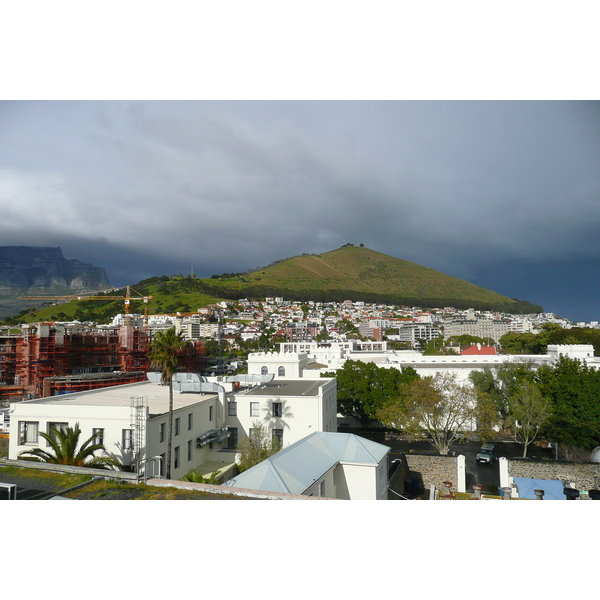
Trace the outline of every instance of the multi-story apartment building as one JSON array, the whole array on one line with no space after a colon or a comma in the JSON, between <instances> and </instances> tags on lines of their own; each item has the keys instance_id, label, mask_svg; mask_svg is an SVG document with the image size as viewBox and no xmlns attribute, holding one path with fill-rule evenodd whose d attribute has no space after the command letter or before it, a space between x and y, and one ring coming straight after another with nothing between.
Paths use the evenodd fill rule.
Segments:
<instances>
[{"instance_id":1,"label":"multi-story apartment building","mask_svg":"<svg viewBox=\"0 0 600 600\"><path fill-rule=\"evenodd\" d=\"M290 322L285 325L285 332L286 340L290 342L305 341L312 341L321 332L321 328L318 323L309 321L303 321L299 322Z\"/></svg>"}]
</instances>

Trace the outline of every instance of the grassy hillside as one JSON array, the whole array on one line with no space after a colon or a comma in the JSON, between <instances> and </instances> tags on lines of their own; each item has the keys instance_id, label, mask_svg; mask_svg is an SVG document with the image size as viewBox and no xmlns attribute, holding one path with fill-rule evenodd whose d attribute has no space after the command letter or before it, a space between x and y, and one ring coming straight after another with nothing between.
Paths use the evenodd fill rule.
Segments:
<instances>
[{"instance_id":1,"label":"grassy hillside","mask_svg":"<svg viewBox=\"0 0 600 600\"><path fill-rule=\"evenodd\" d=\"M230 298L250 296L257 297L279 295L291 299L335 300L342 301L346 299L432 307L445 306L500 310L507 312L540 312L542 307L516 300L412 262L396 258L360 246L347 246L321 255L303 255L283 260L249 274L234 278L210 280L204 290Z\"/></svg>"},{"instance_id":2,"label":"grassy hillside","mask_svg":"<svg viewBox=\"0 0 600 600\"><path fill-rule=\"evenodd\" d=\"M287 300L341 301L348 300L413 306L432 307L453 306L460 309L470 308L516 313L542 312L542 307L516 300L412 262L396 258L360 246L347 246L319 255L303 255L279 261L267 267L248 273L203 279L179 276L169 277L165 276L153 277L132 286L132 295L155 296L148 304L132 300L131 313L141 313L146 307L150 314L194 311L199 307L225 299L256 298L282 296ZM74 302L45 308L20 319L24 321L73 319L106 322L115 314L124 311L124 302L102 300Z\"/></svg>"}]
</instances>

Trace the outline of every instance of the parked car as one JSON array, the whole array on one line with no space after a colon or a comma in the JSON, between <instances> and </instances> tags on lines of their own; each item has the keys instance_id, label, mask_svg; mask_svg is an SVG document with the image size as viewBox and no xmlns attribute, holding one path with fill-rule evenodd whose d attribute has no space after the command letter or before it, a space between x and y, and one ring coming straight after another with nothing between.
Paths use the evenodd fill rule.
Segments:
<instances>
[{"instance_id":1,"label":"parked car","mask_svg":"<svg viewBox=\"0 0 600 600\"><path fill-rule=\"evenodd\" d=\"M476 456L476 461L481 464L491 464L497 460L496 450L494 444L483 444L479 452Z\"/></svg>"}]
</instances>

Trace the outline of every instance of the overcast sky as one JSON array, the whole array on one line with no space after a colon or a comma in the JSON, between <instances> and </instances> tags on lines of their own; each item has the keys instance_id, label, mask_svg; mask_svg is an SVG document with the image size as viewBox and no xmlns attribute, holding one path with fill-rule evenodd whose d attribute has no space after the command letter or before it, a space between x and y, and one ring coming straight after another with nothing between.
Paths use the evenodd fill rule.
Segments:
<instances>
[{"instance_id":1,"label":"overcast sky","mask_svg":"<svg viewBox=\"0 0 600 600\"><path fill-rule=\"evenodd\" d=\"M303 253L322 253L350 242L442 271L511 297L531 301L570 319L600 320L600 103L545 101L107 101L5 101L0 103L0 245L61 246L64 256L106 268L111 284L121 286L155 275L195 272L198 276L245 270Z\"/></svg>"}]
</instances>

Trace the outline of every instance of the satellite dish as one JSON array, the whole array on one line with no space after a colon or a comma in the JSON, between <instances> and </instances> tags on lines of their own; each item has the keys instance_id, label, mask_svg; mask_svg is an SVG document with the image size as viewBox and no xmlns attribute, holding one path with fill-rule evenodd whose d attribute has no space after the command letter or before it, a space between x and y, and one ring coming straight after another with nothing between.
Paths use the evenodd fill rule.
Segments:
<instances>
[{"instance_id":1,"label":"satellite dish","mask_svg":"<svg viewBox=\"0 0 600 600\"><path fill-rule=\"evenodd\" d=\"M600 446L594 449L591 453L590 460L595 463L600 463Z\"/></svg>"}]
</instances>

